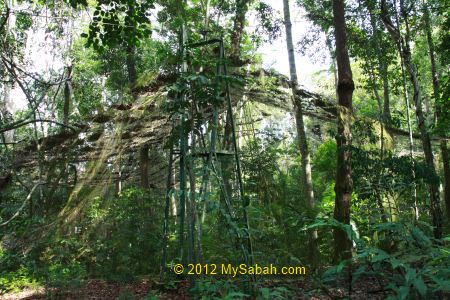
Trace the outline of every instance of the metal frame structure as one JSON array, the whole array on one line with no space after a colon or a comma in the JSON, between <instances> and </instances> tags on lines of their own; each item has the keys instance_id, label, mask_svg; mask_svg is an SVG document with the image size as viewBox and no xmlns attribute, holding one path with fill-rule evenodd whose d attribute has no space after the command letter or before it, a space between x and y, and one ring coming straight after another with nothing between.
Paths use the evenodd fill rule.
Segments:
<instances>
[{"instance_id":1,"label":"metal frame structure","mask_svg":"<svg viewBox=\"0 0 450 300\"><path fill-rule=\"evenodd\" d=\"M185 109L174 118L172 134L178 131L179 139L170 146L165 215L163 234L163 255L161 263L161 278L163 275L167 258L167 248L169 229L169 211L170 199L175 190L172 183L173 170L175 163L174 155L179 155L179 189L178 193L179 207L179 229L178 236L180 262L187 263L183 251L185 244L185 226L186 205L188 205L188 239L188 263L194 263L194 244L195 218L192 210L197 197L203 204L207 199L208 195L207 191L210 184L212 184L211 175L215 178L225 205L225 220L232 222L237 221L238 225L228 224L231 231L234 235L242 251L244 260L247 265L253 264L253 252L248 220L247 209L249 202L244 192L242 173L230 92L230 85L227 79L228 74L223 37L206 40L201 42L188 44L184 25L181 36L181 45L182 60L181 71L184 75L188 73L187 50L214 45L218 46L219 51L215 77L215 94L224 96L225 102L220 108L216 101L211 101L212 115L207 120L209 131L203 134L202 130L188 129L186 123L190 121L194 124L198 109L194 98L189 98L185 91L176 96L181 106L186 101L191 101L192 112L189 119L189 112ZM195 162L199 157L202 161L203 168L198 196L192 199L187 199L187 164ZM219 115L224 109L231 126L231 137L232 147L231 151L225 151L218 149L219 139L218 135ZM224 175L220 167L219 159L224 156L233 157L233 171L237 186L237 193L228 192L224 183ZM242 218L236 217L237 213L232 204L237 203L233 196L241 203L241 212ZM204 146L198 151L195 146L197 140ZM198 230L201 230L201 223L197 222ZM196 176L194 172L190 172L189 176ZM198 178L189 178L194 181ZM189 148L189 136L191 143Z\"/></svg>"}]
</instances>

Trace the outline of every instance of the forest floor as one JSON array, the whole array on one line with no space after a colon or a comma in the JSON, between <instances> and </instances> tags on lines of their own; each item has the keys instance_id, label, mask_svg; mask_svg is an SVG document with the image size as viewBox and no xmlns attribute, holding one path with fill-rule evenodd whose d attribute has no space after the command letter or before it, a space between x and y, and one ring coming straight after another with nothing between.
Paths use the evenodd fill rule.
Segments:
<instances>
[{"instance_id":1,"label":"forest floor","mask_svg":"<svg viewBox=\"0 0 450 300\"><path fill-rule=\"evenodd\" d=\"M148 280L143 280L139 282L127 284L123 283L108 282L103 280L89 280L82 286L67 288L60 288L46 289L42 288L25 290L17 293L6 294L0 297L1 300L40 300L48 299L60 300L79 300L110 299L144 299L152 291L158 291L160 288L154 283ZM287 288L293 292L290 299L342 299L346 298L355 299L385 299L389 293L380 286L379 282L372 278L367 277L363 280L360 280L353 285L351 294L349 298L348 288L342 284L338 284L340 287L323 286L318 289L314 289L309 281L294 281L290 282L270 281L266 281L261 287L272 288L283 286ZM189 296L189 283L185 280L179 282L174 288L163 291L159 291L157 297L148 299L176 300L193 299L199 298L196 296Z\"/></svg>"}]
</instances>

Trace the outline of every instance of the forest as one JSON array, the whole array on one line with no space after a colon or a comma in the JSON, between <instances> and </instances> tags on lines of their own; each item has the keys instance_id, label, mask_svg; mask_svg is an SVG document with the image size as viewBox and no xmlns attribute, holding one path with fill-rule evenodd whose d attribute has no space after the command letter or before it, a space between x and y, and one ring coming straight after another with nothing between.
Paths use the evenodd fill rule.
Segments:
<instances>
[{"instance_id":1,"label":"forest","mask_svg":"<svg viewBox=\"0 0 450 300\"><path fill-rule=\"evenodd\" d=\"M450 0L35 0L0 0L0 299L123 299L450 299Z\"/></svg>"}]
</instances>

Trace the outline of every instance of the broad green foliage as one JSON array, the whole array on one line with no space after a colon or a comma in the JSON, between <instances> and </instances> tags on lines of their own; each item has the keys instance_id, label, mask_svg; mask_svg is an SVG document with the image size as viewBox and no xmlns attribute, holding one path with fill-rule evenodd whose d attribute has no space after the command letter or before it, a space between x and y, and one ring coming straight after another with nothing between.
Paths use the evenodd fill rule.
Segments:
<instances>
[{"instance_id":1,"label":"broad green foliage","mask_svg":"<svg viewBox=\"0 0 450 300\"><path fill-rule=\"evenodd\" d=\"M356 254L351 261L343 261L338 265L327 270L322 277L325 282L332 280L344 273L350 266L353 270L353 282L357 281L360 277L371 276L378 278L378 284L383 286L387 282L387 288L393 292L389 299L408 299L433 295L439 292L448 292L450 285L449 277L450 271L450 262L448 258L448 248L444 246L434 243L430 237L431 231L427 223L421 223L416 226L408 223L380 223L374 226L370 231L377 235L372 239L363 237L359 239L353 230L351 226L340 224L333 220L316 222L312 227L322 226L341 227L345 229L349 238L356 243Z\"/></svg>"},{"instance_id":2,"label":"broad green foliage","mask_svg":"<svg viewBox=\"0 0 450 300\"><path fill-rule=\"evenodd\" d=\"M156 198L150 194L138 189L129 189L122 192L116 200L111 202L102 202L99 197L97 204L93 205L87 213L89 217L86 224L81 224L81 234L87 248L83 252L89 272L98 276L105 275L111 279L132 280L135 276L155 271L159 262L156 255L160 248L159 240L160 218L155 213L160 206L155 202Z\"/></svg>"},{"instance_id":3,"label":"broad green foliage","mask_svg":"<svg viewBox=\"0 0 450 300\"><path fill-rule=\"evenodd\" d=\"M196 294L199 299L226 299L230 300L235 299L242 299L250 295L240 292L233 282L228 281L224 280L215 281L211 280L198 281L192 291L195 296Z\"/></svg>"},{"instance_id":4,"label":"broad green foliage","mask_svg":"<svg viewBox=\"0 0 450 300\"><path fill-rule=\"evenodd\" d=\"M51 286L59 287L79 285L82 280L86 279L87 275L86 268L82 266L80 262L74 261L73 263L67 264L56 263L49 266L48 271L48 276L47 280Z\"/></svg>"},{"instance_id":5,"label":"broad green foliage","mask_svg":"<svg viewBox=\"0 0 450 300\"><path fill-rule=\"evenodd\" d=\"M93 19L89 26L89 33L82 35L87 38L87 47L92 46L96 51L103 52L107 47L126 46L139 46L142 39L146 38L150 35L151 31L149 16L149 10L154 8L153 1L132 1L100 0L95 8ZM71 1L73 7L76 1Z\"/></svg>"},{"instance_id":6,"label":"broad green foliage","mask_svg":"<svg viewBox=\"0 0 450 300\"><path fill-rule=\"evenodd\" d=\"M247 299L253 294L257 300L266 300L273 299L278 300L291 299L293 292L284 287L258 287L256 295L250 291L243 292L240 290L245 290L245 287L237 285L233 282L226 280L217 280L206 279L197 282L195 286L190 290L197 299L212 299L225 299L230 300Z\"/></svg>"},{"instance_id":7,"label":"broad green foliage","mask_svg":"<svg viewBox=\"0 0 450 300\"><path fill-rule=\"evenodd\" d=\"M258 44L262 44L262 42L271 42L277 39L281 36L282 29L282 19L272 7L263 1L256 4L256 10L258 21L259 26L257 27L253 38Z\"/></svg>"},{"instance_id":8,"label":"broad green foliage","mask_svg":"<svg viewBox=\"0 0 450 300\"><path fill-rule=\"evenodd\" d=\"M314 154L312 161L313 169L313 174L314 186L318 194L320 195L325 192L327 187L329 183L335 180L335 174L337 151L336 141L332 139L328 139L319 146Z\"/></svg>"},{"instance_id":9,"label":"broad green foliage","mask_svg":"<svg viewBox=\"0 0 450 300\"><path fill-rule=\"evenodd\" d=\"M0 294L10 292L18 292L25 288L35 288L41 286L32 275L30 275L29 271L26 267L22 266L16 271L8 272L0 271ZM0 263L4 262L0 257ZM7 258L2 258L5 259Z\"/></svg>"}]
</instances>

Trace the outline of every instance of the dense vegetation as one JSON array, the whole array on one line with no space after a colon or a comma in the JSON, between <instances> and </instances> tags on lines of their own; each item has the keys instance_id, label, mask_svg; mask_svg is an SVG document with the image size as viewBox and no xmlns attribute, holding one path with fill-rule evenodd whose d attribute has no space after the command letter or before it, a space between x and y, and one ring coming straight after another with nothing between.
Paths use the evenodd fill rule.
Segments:
<instances>
[{"instance_id":1,"label":"dense vegetation","mask_svg":"<svg viewBox=\"0 0 450 300\"><path fill-rule=\"evenodd\" d=\"M324 0L284 0L281 11L273 0L122 0L0 1L0 298L21 299L20 292L28 290L27 299L307 299L311 298L442 299L450 296L450 62L450 2L446 0ZM205 275L207 265L216 264L306 267L306 275ZM266 66L260 47L282 39L286 46L275 59L289 62L289 78ZM295 62L301 54L316 62L324 59L328 67L310 78L316 87L310 92L298 83L304 69ZM294 44L295 30L294 7L308 25ZM201 264L200 274L190 276L188 264ZM184 274L174 274L175 264L185 265Z\"/></svg>"}]
</instances>

